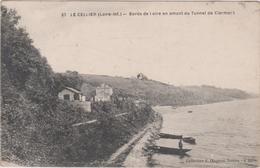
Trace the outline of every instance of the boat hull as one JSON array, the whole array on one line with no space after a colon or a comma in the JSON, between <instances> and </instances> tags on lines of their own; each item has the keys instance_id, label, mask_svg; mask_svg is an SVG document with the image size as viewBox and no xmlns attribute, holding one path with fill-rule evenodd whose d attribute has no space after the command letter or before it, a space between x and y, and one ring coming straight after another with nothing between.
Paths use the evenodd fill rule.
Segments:
<instances>
[{"instance_id":1,"label":"boat hull","mask_svg":"<svg viewBox=\"0 0 260 168\"><path fill-rule=\"evenodd\" d=\"M151 146L150 149L151 149L155 152L163 154L168 154L181 155L185 155L187 151L188 152L192 150L190 149L185 149L173 148L158 146Z\"/></svg>"},{"instance_id":2,"label":"boat hull","mask_svg":"<svg viewBox=\"0 0 260 168\"><path fill-rule=\"evenodd\" d=\"M190 144L196 144L196 140L194 138L190 137L185 137L184 136L183 141Z\"/></svg>"},{"instance_id":3,"label":"boat hull","mask_svg":"<svg viewBox=\"0 0 260 168\"><path fill-rule=\"evenodd\" d=\"M162 133L159 134L160 138L171 139L182 139L182 135L177 135Z\"/></svg>"}]
</instances>

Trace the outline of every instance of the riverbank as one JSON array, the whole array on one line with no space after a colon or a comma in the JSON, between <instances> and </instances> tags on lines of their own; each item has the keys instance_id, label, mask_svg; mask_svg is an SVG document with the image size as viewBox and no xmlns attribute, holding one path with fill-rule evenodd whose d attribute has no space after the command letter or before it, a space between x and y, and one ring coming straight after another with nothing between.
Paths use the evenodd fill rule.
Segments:
<instances>
[{"instance_id":1,"label":"riverbank","mask_svg":"<svg viewBox=\"0 0 260 168\"><path fill-rule=\"evenodd\" d=\"M148 150L148 146L152 144L155 138L157 138L162 125L162 118L160 114L159 113L155 113L155 117L154 121L150 123L141 131L131 139L128 143L124 145L115 152L110 158L105 165L106 166L121 167L146 167L147 165L148 158L150 154L150 151Z\"/></svg>"}]
</instances>

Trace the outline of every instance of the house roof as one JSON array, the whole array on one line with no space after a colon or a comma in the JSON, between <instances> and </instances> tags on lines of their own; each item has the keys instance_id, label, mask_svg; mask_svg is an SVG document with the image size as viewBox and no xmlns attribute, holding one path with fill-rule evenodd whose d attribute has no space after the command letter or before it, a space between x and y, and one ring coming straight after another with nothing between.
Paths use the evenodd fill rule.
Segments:
<instances>
[{"instance_id":1,"label":"house roof","mask_svg":"<svg viewBox=\"0 0 260 168\"><path fill-rule=\"evenodd\" d=\"M101 85L96 88L113 88L108 85L104 83L101 84Z\"/></svg>"},{"instance_id":2,"label":"house roof","mask_svg":"<svg viewBox=\"0 0 260 168\"><path fill-rule=\"evenodd\" d=\"M72 92L81 94L81 91L78 90L70 87L65 87L65 89L72 91Z\"/></svg>"}]
</instances>

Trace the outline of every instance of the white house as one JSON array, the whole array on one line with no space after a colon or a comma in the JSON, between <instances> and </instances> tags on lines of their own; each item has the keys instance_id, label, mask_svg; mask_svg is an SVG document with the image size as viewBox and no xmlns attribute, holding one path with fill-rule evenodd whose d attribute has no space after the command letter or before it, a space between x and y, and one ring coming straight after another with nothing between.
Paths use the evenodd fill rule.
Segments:
<instances>
[{"instance_id":1,"label":"white house","mask_svg":"<svg viewBox=\"0 0 260 168\"><path fill-rule=\"evenodd\" d=\"M59 99L73 101L87 101L84 99L86 99L79 90L69 87L65 87L62 91L58 93L58 95Z\"/></svg>"},{"instance_id":2,"label":"white house","mask_svg":"<svg viewBox=\"0 0 260 168\"><path fill-rule=\"evenodd\" d=\"M78 90L70 87L65 87L62 91L58 93L58 95L59 99L64 100L72 101L74 104L78 104L79 105L83 108L88 112L91 112L92 108L91 110L91 103L90 101L86 101L86 97L81 93L82 92Z\"/></svg>"},{"instance_id":3,"label":"white house","mask_svg":"<svg viewBox=\"0 0 260 168\"><path fill-rule=\"evenodd\" d=\"M113 89L109 86L105 84L101 84L101 86L96 88L96 92L95 101L110 101L111 99L111 97L113 93Z\"/></svg>"}]
</instances>

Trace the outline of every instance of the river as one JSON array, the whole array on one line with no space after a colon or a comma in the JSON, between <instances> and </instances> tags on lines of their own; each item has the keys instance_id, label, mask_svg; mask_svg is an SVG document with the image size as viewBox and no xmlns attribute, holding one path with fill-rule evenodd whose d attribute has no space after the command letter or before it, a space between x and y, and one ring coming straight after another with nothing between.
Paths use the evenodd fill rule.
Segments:
<instances>
[{"instance_id":1,"label":"river","mask_svg":"<svg viewBox=\"0 0 260 168\"><path fill-rule=\"evenodd\" d=\"M188 154L188 156L182 157L175 155L169 155L154 153L151 158L151 166L168 167L208 167L213 168L222 167L242 167L257 167L257 163L260 153L260 129L259 125L260 107L260 99L250 99L246 100L242 100L217 103L205 105L201 105L181 107L175 109L168 106L158 106L153 109L162 114L163 115L163 126L160 132L174 134L181 134L184 136L191 136L195 138L197 144L195 145L184 143L184 148L193 149ZM157 145L169 147L178 147L178 141L169 139L160 139L156 141Z\"/></svg>"}]
</instances>

